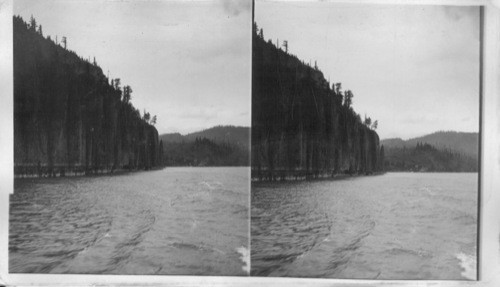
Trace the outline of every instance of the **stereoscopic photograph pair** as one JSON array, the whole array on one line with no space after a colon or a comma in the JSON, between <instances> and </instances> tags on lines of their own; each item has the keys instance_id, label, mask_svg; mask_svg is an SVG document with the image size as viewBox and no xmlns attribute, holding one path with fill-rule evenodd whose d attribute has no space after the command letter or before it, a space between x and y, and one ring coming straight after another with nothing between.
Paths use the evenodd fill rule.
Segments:
<instances>
[{"instance_id":1,"label":"stereoscopic photograph pair","mask_svg":"<svg viewBox=\"0 0 500 287\"><path fill-rule=\"evenodd\" d=\"M478 280L481 149L481 71L483 7L471 5L463 6L385 3L354 3L331 1L111 1L13 0L13 108L13 187L9 196L8 225L8 273L13 274L53 274L235 276L391 280Z\"/></svg>"}]
</instances>

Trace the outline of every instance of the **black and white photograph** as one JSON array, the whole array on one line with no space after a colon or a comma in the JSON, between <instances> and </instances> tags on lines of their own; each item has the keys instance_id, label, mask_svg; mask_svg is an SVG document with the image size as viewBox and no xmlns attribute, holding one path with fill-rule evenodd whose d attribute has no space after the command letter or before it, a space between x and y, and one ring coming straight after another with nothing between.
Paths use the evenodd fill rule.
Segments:
<instances>
[{"instance_id":1,"label":"black and white photograph","mask_svg":"<svg viewBox=\"0 0 500 287\"><path fill-rule=\"evenodd\" d=\"M111 1L15 0L13 11L14 129L14 190L10 197L9 226L9 273L153 275L218 275L245 276L249 275L250 89L251 49L251 1Z\"/></svg>"},{"instance_id":2,"label":"black and white photograph","mask_svg":"<svg viewBox=\"0 0 500 287\"><path fill-rule=\"evenodd\" d=\"M500 286L500 3L496 0L0 0L0 257L0 286L434 286L479 287Z\"/></svg>"},{"instance_id":3,"label":"black and white photograph","mask_svg":"<svg viewBox=\"0 0 500 287\"><path fill-rule=\"evenodd\" d=\"M252 137L251 248L252 276L395 280L477 280L480 108L480 10L479 6L401 5L266 1L256 0L255 5L252 59Z\"/></svg>"}]
</instances>

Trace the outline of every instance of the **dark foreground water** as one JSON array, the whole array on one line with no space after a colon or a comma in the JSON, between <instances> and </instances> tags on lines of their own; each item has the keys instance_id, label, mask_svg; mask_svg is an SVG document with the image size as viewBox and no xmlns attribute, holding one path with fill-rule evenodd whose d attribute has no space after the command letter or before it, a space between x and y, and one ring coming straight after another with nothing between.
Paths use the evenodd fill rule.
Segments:
<instances>
[{"instance_id":1,"label":"dark foreground water","mask_svg":"<svg viewBox=\"0 0 500 287\"><path fill-rule=\"evenodd\" d=\"M249 168L168 168L161 170L112 176L57 179L15 180L15 191L10 200L9 251L9 269L11 273L81 273L104 274L175 274L210 275L247 275L249 266L248 208L249 204Z\"/></svg>"},{"instance_id":2,"label":"dark foreground water","mask_svg":"<svg viewBox=\"0 0 500 287\"><path fill-rule=\"evenodd\" d=\"M251 250L252 276L279 276L390 279L476 279L477 186L478 175L461 173L389 173L384 175L353 178L336 181L321 181L296 183L252 184L251 234L252 246Z\"/></svg>"}]
</instances>

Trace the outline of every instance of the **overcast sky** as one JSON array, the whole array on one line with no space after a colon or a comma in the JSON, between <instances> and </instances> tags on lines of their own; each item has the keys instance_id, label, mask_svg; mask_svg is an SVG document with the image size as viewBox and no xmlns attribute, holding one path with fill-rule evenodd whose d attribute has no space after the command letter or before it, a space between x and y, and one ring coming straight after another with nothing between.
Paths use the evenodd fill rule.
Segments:
<instances>
[{"instance_id":1,"label":"overcast sky","mask_svg":"<svg viewBox=\"0 0 500 287\"><path fill-rule=\"evenodd\" d=\"M66 36L68 48L85 57L94 57L106 75L109 69L109 78L121 78L122 85L129 85L133 88L132 102L142 113L144 109L159 118L156 127L160 133L179 132L183 134L219 125L235 125L250 126L251 12L251 2L239 0L229 1L139 1L59 0L15 0L14 5L14 14L21 15L27 22L32 14L42 26L44 35L51 35L52 39Z\"/></svg>"},{"instance_id":2,"label":"overcast sky","mask_svg":"<svg viewBox=\"0 0 500 287\"><path fill-rule=\"evenodd\" d=\"M354 108L362 117L366 114L379 122L377 131L382 139L394 137L411 138L441 130L477 132L479 125L479 7L471 7L344 4L319 2L311 3L290 2L286 3L256 0L255 17L258 26L263 28L265 39L288 41L289 52L308 62L316 60L320 69L331 82L341 82L343 88L352 90Z\"/></svg>"}]
</instances>

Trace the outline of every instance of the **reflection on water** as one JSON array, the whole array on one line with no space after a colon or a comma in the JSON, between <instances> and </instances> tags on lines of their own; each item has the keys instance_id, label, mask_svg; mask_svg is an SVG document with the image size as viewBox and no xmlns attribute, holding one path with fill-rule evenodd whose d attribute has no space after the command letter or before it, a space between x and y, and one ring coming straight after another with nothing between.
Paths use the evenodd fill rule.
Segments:
<instances>
[{"instance_id":1,"label":"reflection on water","mask_svg":"<svg viewBox=\"0 0 500 287\"><path fill-rule=\"evenodd\" d=\"M73 273L112 274L179 274L202 275L248 275L249 261L243 254L249 250L248 242L249 168L167 168L162 170L112 176L57 179L16 180L14 193L10 199L9 252L9 269L11 273Z\"/></svg>"},{"instance_id":2,"label":"reflection on water","mask_svg":"<svg viewBox=\"0 0 500 287\"><path fill-rule=\"evenodd\" d=\"M476 256L477 174L413 173L390 173L385 175L354 178L336 181L317 181L313 182L253 184L251 195L252 208L251 241L252 276L277 276L384 279L476 279Z\"/></svg>"}]
</instances>

